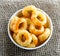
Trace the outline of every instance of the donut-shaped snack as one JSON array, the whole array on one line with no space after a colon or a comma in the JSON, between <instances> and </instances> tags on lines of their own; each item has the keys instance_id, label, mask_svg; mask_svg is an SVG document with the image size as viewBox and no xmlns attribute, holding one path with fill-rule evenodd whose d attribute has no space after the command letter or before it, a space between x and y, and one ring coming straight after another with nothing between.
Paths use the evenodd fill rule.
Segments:
<instances>
[{"instance_id":1,"label":"donut-shaped snack","mask_svg":"<svg viewBox=\"0 0 60 56\"><path fill-rule=\"evenodd\" d=\"M32 23L31 19L30 18L26 18L27 24L27 29L29 32L29 28Z\"/></svg>"},{"instance_id":2,"label":"donut-shaped snack","mask_svg":"<svg viewBox=\"0 0 60 56\"><path fill-rule=\"evenodd\" d=\"M36 46L38 43L38 39L34 34L30 35L32 36L32 40L31 43L26 47L31 48L36 47Z\"/></svg>"},{"instance_id":3,"label":"donut-shaped snack","mask_svg":"<svg viewBox=\"0 0 60 56\"><path fill-rule=\"evenodd\" d=\"M25 17L29 17L33 14L37 14L36 13L37 10L35 6L31 5L29 6L27 6L23 8L22 13Z\"/></svg>"},{"instance_id":4,"label":"donut-shaped snack","mask_svg":"<svg viewBox=\"0 0 60 56\"><path fill-rule=\"evenodd\" d=\"M17 33L19 29L26 29L27 27L27 22L24 18L20 18L16 16L14 17L13 18L10 23L10 29L15 33Z\"/></svg>"},{"instance_id":5,"label":"donut-shaped snack","mask_svg":"<svg viewBox=\"0 0 60 56\"><path fill-rule=\"evenodd\" d=\"M31 24L29 28L29 30L32 34L39 35L43 33L44 31L44 27L42 26L36 26L33 24Z\"/></svg>"},{"instance_id":6,"label":"donut-shaped snack","mask_svg":"<svg viewBox=\"0 0 60 56\"><path fill-rule=\"evenodd\" d=\"M43 43L47 38L48 40L48 38L50 34L50 29L48 28L46 28L44 32L44 33L39 36L38 35L39 42Z\"/></svg>"},{"instance_id":7,"label":"donut-shaped snack","mask_svg":"<svg viewBox=\"0 0 60 56\"><path fill-rule=\"evenodd\" d=\"M29 32L25 30L19 30L18 33L14 38L17 43L22 46L26 46L30 44L32 39L32 38Z\"/></svg>"},{"instance_id":8,"label":"donut-shaped snack","mask_svg":"<svg viewBox=\"0 0 60 56\"><path fill-rule=\"evenodd\" d=\"M33 23L36 25L40 26L45 24L46 22L46 17L41 11L37 11L37 13L36 14L32 14L31 18Z\"/></svg>"}]
</instances>

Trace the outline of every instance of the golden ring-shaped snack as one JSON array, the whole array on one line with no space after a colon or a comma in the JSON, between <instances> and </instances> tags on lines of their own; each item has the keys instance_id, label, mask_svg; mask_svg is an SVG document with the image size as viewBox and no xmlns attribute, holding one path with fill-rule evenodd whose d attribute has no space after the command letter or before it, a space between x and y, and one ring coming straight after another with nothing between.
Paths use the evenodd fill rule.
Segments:
<instances>
[{"instance_id":1,"label":"golden ring-shaped snack","mask_svg":"<svg viewBox=\"0 0 60 56\"><path fill-rule=\"evenodd\" d=\"M27 30L19 30L15 38L14 38L17 43L22 46L26 46L30 44L32 39L32 38L30 34Z\"/></svg>"},{"instance_id":2,"label":"golden ring-shaped snack","mask_svg":"<svg viewBox=\"0 0 60 56\"><path fill-rule=\"evenodd\" d=\"M27 22L27 25L30 25L32 22L30 18L26 18Z\"/></svg>"},{"instance_id":3,"label":"golden ring-shaped snack","mask_svg":"<svg viewBox=\"0 0 60 56\"><path fill-rule=\"evenodd\" d=\"M46 17L41 11L37 11L37 13L36 14L32 14L31 18L33 23L36 25L40 26L45 24L46 22Z\"/></svg>"},{"instance_id":4,"label":"golden ring-shaped snack","mask_svg":"<svg viewBox=\"0 0 60 56\"><path fill-rule=\"evenodd\" d=\"M44 28L49 28L49 24L48 17L46 15L47 20L46 18L46 25L45 23Z\"/></svg>"},{"instance_id":5,"label":"golden ring-shaped snack","mask_svg":"<svg viewBox=\"0 0 60 56\"><path fill-rule=\"evenodd\" d=\"M31 48L36 47L36 46L38 43L38 39L34 34L30 35L32 36L32 42L26 47Z\"/></svg>"},{"instance_id":6,"label":"golden ring-shaped snack","mask_svg":"<svg viewBox=\"0 0 60 56\"><path fill-rule=\"evenodd\" d=\"M31 19L30 18L26 18L27 24L27 30L29 30L29 28L32 23Z\"/></svg>"},{"instance_id":7,"label":"golden ring-shaped snack","mask_svg":"<svg viewBox=\"0 0 60 56\"><path fill-rule=\"evenodd\" d=\"M27 6L23 8L22 13L25 17L28 17L32 15L32 14L36 14L37 9L36 8L35 6L31 5L29 6Z\"/></svg>"},{"instance_id":8,"label":"golden ring-shaped snack","mask_svg":"<svg viewBox=\"0 0 60 56\"><path fill-rule=\"evenodd\" d=\"M19 18L16 16L11 20L10 25L10 29L15 33L17 33L19 29L26 29L27 27L27 21L23 18Z\"/></svg>"},{"instance_id":9,"label":"golden ring-shaped snack","mask_svg":"<svg viewBox=\"0 0 60 56\"><path fill-rule=\"evenodd\" d=\"M44 33L39 36L38 37L40 43L43 43L47 38L48 40L48 38L50 34L50 29L48 28L46 28L44 32L42 32Z\"/></svg>"},{"instance_id":10,"label":"golden ring-shaped snack","mask_svg":"<svg viewBox=\"0 0 60 56\"><path fill-rule=\"evenodd\" d=\"M29 31L34 34L37 35L39 35L43 33L44 31L44 27L42 26L37 26L37 27L32 24L31 24L29 28Z\"/></svg>"}]
</instances>

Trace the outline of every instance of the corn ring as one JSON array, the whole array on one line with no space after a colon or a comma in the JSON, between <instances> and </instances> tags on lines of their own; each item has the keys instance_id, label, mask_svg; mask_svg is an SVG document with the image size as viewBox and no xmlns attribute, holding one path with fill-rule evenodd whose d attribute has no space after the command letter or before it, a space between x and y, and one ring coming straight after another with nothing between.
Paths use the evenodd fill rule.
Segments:
<instances>
[{"instance_id":1,"label":"corn ring","mask_svg":"<svg viewBox=\"0 0 60 56\"><path fill-rule=\"evenodd\" d=\"M46 22L46 16L41 12L39 11L38 10L36 14L32 14L31 18L34 24L38 26L44 25Z\"/></svg>"},{"instance_id":2,"label":"corn ring","mask_svg":"<svg viewBox=\"0 0 60 56\"><path fill-rule=\"evenodd\" d=\"M50 29L48 28L46 28L44 32L44 33L39 36L38 35L39 42L43 43L48 37L50 34Z\"/></svg>"},{"instance_id":3,"label":"corn ring","mask_svg":"<svg viewBox=\"0 0 60 56\"><path fill-rule=\"evenodd\" d=\"M36 14L37 9L36 8L35 6L31 5L30 6L24 7L22 11L22 14L26 17L28 17L32 15L32 14Z\"/></svg>"},{"instance_id":4,"label":"corn ring","mask_svg":"<svg viewBox=\"0 0 60 56\"><path fill-rule=\"evenodd\" d=\"M36 46L38 43L38 39L33 33L32 36L32 42L26 47L31 48L36 47Z\"/></svg>"},{"instance_id":5,"label":"corn ring","mask_svg":"<svg viewBox=\"0 0 60 56\"><path fill-rule=\"evenodd\" d=\"M49 28L49 23L48 18L47 16L46 23L44 26L45 28Z\"/></svg>"},{"instance_id":6,"label":"corn ring","mask_svg":"<svg viewBox=\"0 0 60 56\"><path fill-rule=\"evenodd\" d=\"M29 25L32 23L32 22L30 18L26 18L28 26Z\"/></svg>"},{"instance_id":7,"label":"corn ring","mask_svg":"<svg viewBox=\"0 0 60 56\"><path fill-rule=\"evenodd\" d=\"M32 23L29 28L29 31L34 34L37 35L39 35L43 33L44 31L44 27L42 26L35 27Z\"/></svg>"},{"instance_id":8,"label":"corn ring","mask_svg":"<svg viewBox=\"0 0 60 56\"><path fill-rule=\"evenodd\" d=\"M29 28L32 23L31 19L30 18L26 18L27 24L27 29L29 32Z\"/></svg>"},{"instance_id":9,"label":"corn ring","mask_svg":"<svg viewBox=\"0 0 60 56\"><path fill-rule=\"evenodd\" d=\"M10 25L10 29L15 33L17 33L19 29L26 29L27 27L27 21L23 18L18 18L16 15L11 21Z\"/></svg>"},{"instance_id":10,"label":"corn ring","mask_svg":"<svg viewBox=\"0 0 60 56\"><path fill-rule=\"evenodd\" d=\"M15 36L15 40L19 45L24 46L25 46L29 45L32 39L32 38L29 32L25 30L19 30L19 31L16 37ZM24 40L23 41L23 39L24 39Z\"/></svg>"}]
</instances>

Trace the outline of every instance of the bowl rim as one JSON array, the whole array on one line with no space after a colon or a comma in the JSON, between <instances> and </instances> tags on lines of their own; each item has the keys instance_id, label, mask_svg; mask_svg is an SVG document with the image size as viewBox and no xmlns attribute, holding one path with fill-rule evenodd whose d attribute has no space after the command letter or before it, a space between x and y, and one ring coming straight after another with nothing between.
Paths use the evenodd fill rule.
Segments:
<instances>
[{"instance_id":1,"label":"bowl rim","mask_svg":"<svg viewBox=\"0 0 60 56\"><path fill-rule=\"evenodd\" d=\"M34 50L40 48L46 44L47 44L47 43L50 39L52 35L53 30L53 26L52 21L48 14L44 11L39 8L37 9L40 10L41 10L48 18L50 22L51 28L51 32L48 39L42 44L36 47L32 48L28 48L21 46L15 42L10 33L9 25L11 20L12 20L12 18L18 14L22 9L20 9L14 13L13 14L10 18L8 22L8 28L7 26L8 34L8 35L10 39L17 47L27 50Z\"/></svg>"}]
</instances>

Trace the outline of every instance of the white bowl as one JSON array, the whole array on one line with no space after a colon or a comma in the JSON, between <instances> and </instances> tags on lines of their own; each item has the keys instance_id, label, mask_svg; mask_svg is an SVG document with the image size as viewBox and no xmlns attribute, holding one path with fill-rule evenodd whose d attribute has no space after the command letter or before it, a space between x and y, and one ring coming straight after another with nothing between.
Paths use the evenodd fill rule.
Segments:
<instances>
[{"instance_id":1,"label":"white bowl","mask_svg":"<svg viewBox=\"0 0 60 56\"><path fill-rule=\"evenodd\" d=\"M53 29L53 27L51 19L48 15L48 14L43 11L44 10L38 9L39 10L40 10L48 17L49 27L51 30L51 32L48 39L42 44L36 47L32 48L28 48L21 46L15 42L10 33L10 31L9 26L10 22L14 16L15 16L21 11L23 10L21 9L17 11L11 16L11 17L8 23L8 33L9 37L11 40L17 47L28 50L32 50L40 48L46 44L50 39L52 35Z\"/></svg>"}]
</instances>

